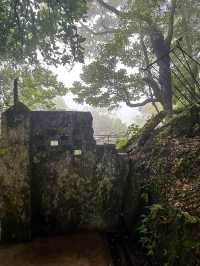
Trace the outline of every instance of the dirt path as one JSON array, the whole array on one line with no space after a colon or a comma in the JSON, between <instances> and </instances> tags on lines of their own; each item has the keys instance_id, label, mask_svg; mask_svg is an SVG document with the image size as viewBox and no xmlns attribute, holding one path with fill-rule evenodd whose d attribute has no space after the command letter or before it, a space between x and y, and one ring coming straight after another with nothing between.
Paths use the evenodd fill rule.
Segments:
<instances>
[{"instance_id":1,"label":"dirt path","mask_svg":"<svg viewBox=\"0 0 200 266\"><path fill-rule=\"evenodd\" d=\"M107 266L111 265L108 251L106 249L105 243L103 239L99 234L93 233L79 233L75 234L71 234L67 236L63 236L32 240L34 241L24 244L10 245L4 246L0 246L0 266L67 266Z\"/></svg>"}]
</instances>

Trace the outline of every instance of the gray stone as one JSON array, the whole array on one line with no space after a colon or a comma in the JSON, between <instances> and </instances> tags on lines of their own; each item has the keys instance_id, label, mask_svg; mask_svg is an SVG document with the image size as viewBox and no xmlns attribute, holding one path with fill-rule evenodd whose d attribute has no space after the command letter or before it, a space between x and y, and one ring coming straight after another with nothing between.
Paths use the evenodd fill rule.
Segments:
<instances>
[{"instance_id":1,"label":"gray stone","mask_svg":"<svg viewBox=\"0 0 200 266\"><path fill-rule=\"evenodd\" d=\"M0 239L1 241L17 239L18 241L25 240L30 238L30 200L31 196L30 185L30 112L23 104L17 103L16 105L4 113L2 117L2 137L0 151L0 193L1 197L0 212L1 231Z\"/></svg>"},{"instance_id":2,"label":"gray stone","mask_svg":"<svg viewBox=\"0 0 200 266\"><path fill-rule=\"evenodd\" d=\"M90 112L52 112L42 111L32 112L18 101L14 106L4 113L2 119L2 138L0 146L0 203L1 241L12 240L28 240L34 234L62 233L74 229L84 229L115 230L119 223L127 172L127 161L118 154L113 145L97 146L93 137L92 118Z\"/></svg>"}]
</instances>

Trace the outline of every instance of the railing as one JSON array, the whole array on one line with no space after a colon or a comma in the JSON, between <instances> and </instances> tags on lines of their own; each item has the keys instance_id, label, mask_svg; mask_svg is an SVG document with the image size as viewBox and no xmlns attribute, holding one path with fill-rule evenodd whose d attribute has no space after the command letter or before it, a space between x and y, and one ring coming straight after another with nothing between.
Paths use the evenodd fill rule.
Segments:
<instances>
[{"instance_id":1,"label":"railing","mask_svg":"<svg viewBox=\"0 0 200 266\"><path fill-rule=\"evenodd\" d=\"M96 141L96 143L100 145L103 144L115 144L117 139L121 137L123 137L123 135L111 134L100 134L98 135L94 135L94 137Z\"/></svg>"}]
</instances>

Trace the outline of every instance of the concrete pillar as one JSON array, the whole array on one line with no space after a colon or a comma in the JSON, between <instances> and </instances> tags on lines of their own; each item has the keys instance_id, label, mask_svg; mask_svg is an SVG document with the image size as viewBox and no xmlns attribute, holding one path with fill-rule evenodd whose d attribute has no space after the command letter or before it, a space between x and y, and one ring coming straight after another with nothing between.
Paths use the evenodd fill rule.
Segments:
<instances>
[{"instance_id":1,"label":"concrete pillar","mask_svg":"<svg viewBox=\"0 0 200 266\"><path fill-rule=\"evenodd\" d=\"M20 102L16 102L16 104L5 112L2 114L2 139L0 149L0 241L12 241L10 240L22 241L30 239L31 228L30 223L31 212L30 207L31 192L30 185L31 180L30 175L31 174L30 167L30 112L28 108Z\"/></svg>"}]
</instances>

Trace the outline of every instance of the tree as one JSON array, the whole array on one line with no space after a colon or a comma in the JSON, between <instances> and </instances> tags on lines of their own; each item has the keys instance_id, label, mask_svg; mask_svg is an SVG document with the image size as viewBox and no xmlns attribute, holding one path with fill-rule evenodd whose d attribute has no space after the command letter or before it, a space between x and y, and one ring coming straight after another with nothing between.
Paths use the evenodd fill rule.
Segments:
<instances>
[{"instance_id":1,"label":"tree","mask_svg":"<svg viewBox=\"0 0 200 266\"><path fill-rule=\"evenodd\" d=\"M7 66L0 71L0 94L1 96L0 107L7 107L11 105L13 101L13 81L17 76L19 79L20 96L20 100L26 104L29 108L34 110L37 109L51 109L56 107L55 97L61 95L59 96L63 96L67 93L67 89L62 82L57 81L57 77L49 70L44 68L39 65L31 69L31 68L26 66L16 71L11 67Z\"/></svg>"},{"instance_id":2,"label":"tree","mask_svg":"<svg viewBox=\"0 0 200 266\"><path fill-rule=\"evenodd\" d=\"M86 0L61 0L57 1L53 0L2 0L0 3L0 54L1 64L8 61L14 65L26 63L37 63L41 57L47 64L64 64L71 63L75 61L83 61L83 56L82 43L84 40L77 32L76 22L84 18L86 10Z\"/></svg>"},{"instance_id":3,"label":"tree","mask_svg":"<svg viewBox=\"0 0 200 266\"><path fill-rule=\"evenodd\" d=\"M132 107L136 107L143 106L149 103L154 103L159 102L167 114L171 114L172 110L173 83L170 65L171 61L170 54L171 49L174 44L174 40L183 35L183 45L188 48L192 45L192 49L191 53L195 56L193 52L199 38L199 30L194 25L194 21L199 21L199 14L200 8L197 0L183 1L173 0L169 1L163 0L139 0L127 1L124 5L116 1L110 1L96 0L95 3L104 10L103 15L100 13L98 17L93 11L93 15L97 17L96 22L85 25L85 30L93 32L92 36L99 43L95 59L88 65L83 68L83 72L81 76L81 82L75 82L71 90L76 95L75 98L78 102L86 102L94 106L103 106L112 108L117 107L123 102ZM147 66L156 59L157 63L158 78L156 78L151 70L141 71ZM190 34L195 35L192 31L186 29L182 22L183 20L190 30L190 26L198 36L193 44L189 43L190 38ZM115 20L113 29L107 24L108 16ZM188 1L190 8L190 15L184 16L185 9L188 10ZM103 35L107 35L104 40L98 38ZM97 23L99 32L94 29ZM196 7L196 12L192 12Z\"/></svg>"}]
</instances>

